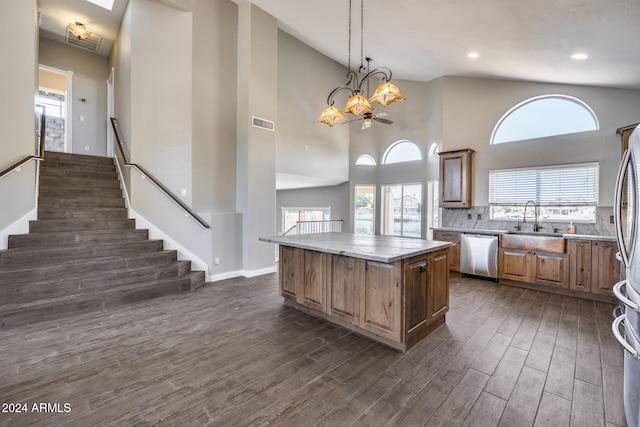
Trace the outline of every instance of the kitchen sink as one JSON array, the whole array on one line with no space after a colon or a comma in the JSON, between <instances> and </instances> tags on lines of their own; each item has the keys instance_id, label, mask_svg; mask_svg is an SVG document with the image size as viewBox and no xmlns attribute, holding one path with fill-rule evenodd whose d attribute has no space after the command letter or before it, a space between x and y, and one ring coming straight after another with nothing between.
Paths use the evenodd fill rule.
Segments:
<instances>
[{"instance_id":1,"label":"kitchen sink","mask_svg":"<svg viewBox=\"0 0 640 427\"><path fill-rule=\"evenodd\" d=\"M566 239L559 234L553 234L537 232L511 232L500 235L500 247L514 249L522 249L532 251L540 251L558 253L566 253Z\"/></svg>"}]
</instances>

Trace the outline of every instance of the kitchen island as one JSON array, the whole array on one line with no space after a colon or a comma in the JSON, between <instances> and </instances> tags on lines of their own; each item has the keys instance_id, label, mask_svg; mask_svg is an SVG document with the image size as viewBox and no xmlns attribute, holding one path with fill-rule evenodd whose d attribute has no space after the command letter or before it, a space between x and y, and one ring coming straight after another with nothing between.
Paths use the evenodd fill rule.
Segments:
<instances>
[{"instance_id":1,"label":"kitchen island","mask_svg":"<svg viewBox=\"0 0 640 427\"><path fill-rule=\"evenodd\" d=\"M259 240L279 244L279 290L286 303L375 339L402 351L407 350L445 322L449 299L449 275L448 248L452 243L386 236L359 235L347 233L320 233L303 235L264 237Z\"/></svg>"}]
</instances>

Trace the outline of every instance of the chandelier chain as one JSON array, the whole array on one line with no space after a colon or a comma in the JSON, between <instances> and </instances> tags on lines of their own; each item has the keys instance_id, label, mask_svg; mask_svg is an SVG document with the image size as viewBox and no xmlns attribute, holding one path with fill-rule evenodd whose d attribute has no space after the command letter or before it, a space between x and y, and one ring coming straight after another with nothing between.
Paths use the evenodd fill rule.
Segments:
<instances>
[{"instance_id":1,"label":"chandelier chain","mask_svg":"<svg viewBox=\"0 0 640 427\"><path fill-rule=\"evenodd\" d=\"M361 0L361 28L360 40L361 38L360 55L360 67L359 71L363 71L364 66L363 47L363 40L364 40L363 36L364 10L363 4L364 0Z\"/></svg>"},{"instance_id":2,"label":"chandelier chain","mask_svg":"<svg viewBox=\"0 0 640 427\"><path fill-rule=\"evenodd\" d=\"M352 71L351 70L351 47L352 25L352 0L349 0L348 27L348 72Z\"/></svg>"}]
</instances>

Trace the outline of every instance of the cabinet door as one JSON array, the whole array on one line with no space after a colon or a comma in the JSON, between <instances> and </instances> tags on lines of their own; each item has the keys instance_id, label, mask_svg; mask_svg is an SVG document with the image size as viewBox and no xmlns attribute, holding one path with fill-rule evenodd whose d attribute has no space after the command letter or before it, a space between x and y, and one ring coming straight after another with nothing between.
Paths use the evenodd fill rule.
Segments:
<instances>
[{"instance_id":1,"label":"cabinet door","mask_svg":"<svg viewBox=\"0 0 640 427\"><path fill-rule=\"evenodd\" d=\"M301 269L302 265L302 249L279 245L279 290L281 296L296 299L298 292L298 287L302 279L302 273Z\"/></svg>"},{"instance_id":2,"label":"cabinet door","mask_svg":"<svg viewBox=\"0 0 640 427\"><path fill-rule=\"evenodd\" d=\"M331 279L328 284L329 288L328 295L327 314L334 316L339 317L352 323L358 318L359 308L358 288L357 284L360 283L358 264L363 261L355 258L337 255L331 255Z\"/></svg>"},{"instance_id":3,"label":"cabinet door","mask_svg":"<svg viewBox=\"0 0 640 427\"><path fill-rule=\"evenodd\" d=\"M427 256L421 256L405 260L404 268L405 280L406 322L406 327L407 333L410 333L416 328L424 324L428 321L428 305L429 301L428 294L428 284L429 274Z\"/></svg>"},{"instance_id":4,"label":"cabinet door","mask_svg":"<svg viewBox=\"0 0 640 427\"><path fill-rule=\"evenodd\" d=\"M617 250L617 244L614 242L592 242L592 263L593 271L592 275L591 292L604 295L613 295L612 288L614 284L620 280L620 262L615 257Z\"/></svg>"},{"instance_id":5,"label":"cabinet door","mask_svg":"<svg viewBox=\"0 0 640 427\"><path fill-rule=\"evenodd\" d=\"M448 261L450 270L458 272L460 271L460 232L446 231L439 231L437 230L433 232L433 240L442 241L452 242L453 246L449 247Z\"/></svg>"},{"instance_id":6,"label":"cabinet door","mask_svg":"<svg viewBox=\"0 0 640 427\"><path fill-rule=\"evenodd\" d=\"M567 258L566 254L551 253L543 252L531 252L532 259L531 263L532 267L532 274L533 282L537 284L548 285L565 288L569 287L569 273L567 265Z\"/></svg>"},{"instance_id":7,"label":"cabinet door","mask_svg":"<svg viewBox=\"0 0 640 427\"><path fill-rule=\"evenodd\" d=\"M440 153L440 207L459 208L471 206L471 155L474 150L468 149Z\"/></svg>"},{"instance_id":8,"label":"cabinet door","mask_svg":"<svg viewBox=\"0 0 640 427\"><path fill-rule=\"evenodd\" d=\"M461 250L459 241L452 244L454 245L449 248L449 252L448 263L450 271L460 272L460 256Z\"/></svg>"},{"instance_id":9,"label":"cabinet door","mask_svg":"<svg viewBox=\"0 0 640 427\"><path fill-rule=\"evenodd\" d=\"M326 253L309 250L304 250L304 268L304 279L298 297L297 302L315 310L324 311L325 292L326 288L325 283Z\"/></svg>"},{"instance_id":10,"label":"cabinet door","mask_svg":"<svg viewBox=\"0 0 640 427\"><path fill-rule=\"evenodd\" d=\"M361 280L360 295L360 313L359 326L367 330L388 338L398 341L402 339L401 327L402 323L401 316L402 295L401 291L402 269L400 261L390 264L371 261L363 262L365 272L361 273L365 280Z\"/></svg>"},{"instance_id":11,"label":"cabinet door","mask_svg":"<svg viewBox=\"0 0 640 427\"><path fill-rule=\"evenodd\" d=\"M570 272L570 289L587 292L591 292L592 274L592 244L590 240L569 240Z\"/></svg>"},{"instance_id":12,"label":"cabinet door","mask_svg":"<svg viewBox=\"0 0 640 427\"><path fill-rule=\"evenodd\" d=\"M428 302L427 307L428 323L432 323L435 320L445 315L448 310L449 296L449 264L446 250L432 254L429 259L428 269L429 271L427 300Z\"/></svg>"},{"instance_id":13,"label":"cabinet door","mask_svg":"<svg viewBox=\"0 0 640 427\"><path fill-rule=\"evenodd\" d=\"M499 248L499 262L500 270L499 275L501 279L528 282L530 277L529 270L529 265L528 252L524 250Z\"/></svg>"}]
</instances>

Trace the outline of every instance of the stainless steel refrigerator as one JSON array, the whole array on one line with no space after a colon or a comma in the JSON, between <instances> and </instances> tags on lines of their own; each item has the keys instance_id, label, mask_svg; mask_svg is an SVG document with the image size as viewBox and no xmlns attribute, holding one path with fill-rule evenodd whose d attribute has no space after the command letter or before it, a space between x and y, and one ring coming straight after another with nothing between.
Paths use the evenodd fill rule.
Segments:
<instances>
[{"instance_id":1,"label":"stainless steel refrigerator","mask_svg":"<svg viewBox=\"0 0 640 427\"><path fill-rule=\"evenodd\" d=\"M640 197L640 125L632 133L629 138L629 147L625 152L619 169L616 183L614 207L615 213L616 232L619 250L618 258L622 261L621 275L623 279L614 286L614 293L619 301L619 306L614 310L613 333L624 349L624 405L627 422L630 427L640 427L640 234L638 204Z\"/></svg>"}]
</instances>

